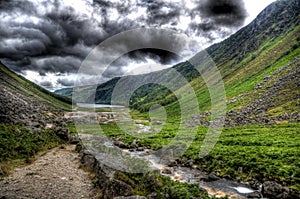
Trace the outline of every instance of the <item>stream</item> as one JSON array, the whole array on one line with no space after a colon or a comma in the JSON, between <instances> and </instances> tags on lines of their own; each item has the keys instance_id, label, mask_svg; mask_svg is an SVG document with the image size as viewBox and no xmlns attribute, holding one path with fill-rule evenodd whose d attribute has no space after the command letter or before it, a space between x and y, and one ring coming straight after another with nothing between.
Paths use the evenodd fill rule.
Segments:
<instances>
[{"instance_id":1,"label":"stream","mask_svg":"<svg viewBox=\"0 0 300 199\"><path fill-rule=\"evenodd\" d=\"M91 134L83 130L81 133L79 130L79 135L84 144L98 160L109 166L111 166L119 170L126 169L128 166L133 168L134 163L135 164L142 168L144 164L152 170L159 172L162 175L167 176L174 180L185 183L197 183L201 188L206 190L211 197L223 197L227 196L232 199L236 198L240 199L247 198L251 194L255 193L255 196L260 195L260 190L253 188L246 184L238 182L217 177L218 176L211 175L192 167L174 166L169 166L166 164L162 163L160 158L156 151L142 148L128 149L118 146L110 139L103 135L95 134ZM138 133L143 133L156 130L146 125L140 124L136 124ZM140 165L136 162L143 162ZM70 115L69 117L74 117L74 115Z\"/></svg>"},{"instance_id":2,"label":"stream","mask_svg":"<svg viewBox=\"0 0 300 199\"><path fill-rule=\"evenodd\" d=\"M259 192L259 190L255 190L248 185L241 183L237 182L216 177L207 181L202 180L201 177L208 176L208 174L197 169L179 166L171 167L160 163L160 161L158 157L154 155L152 151L147 149L143 151L130 151L126 149L123 149L123 152L128 153L133 157L141 158L141 159L149 161L151 164L153 170L158 170L161 175L167 176L174 180L186 183L197 183L200 187L204 189L208 192L210 196L223 197L227 196L230 198L246 198L250 193Z\"/></svg>"},{"instance_id":3,"label":"stream","mask_svg":"<svg viewBox=\"0 0 300 199\"><path fill-rule=\"evenodd\" d=\"M256 195L260 193L260 190L255 190L246 184L238 182L217 177L218 176L211 175L199 170L199 169L181 166L169 166L160 162L160 157L156 155L156 152L149 149L140 148L132 149L128 149L120 148L114 145L113 141L104 136L85 134L80 134L80 137L84 144L95 157L97 159L104 164L118 170L125 171L128 165L130 169L135 167L131 165L139 165L138 169L143 167L148 169L140 171L147 171L151 170L159 173L164 176L168 176L173 180L185 183L197 183L201 188L206 190L211 197L223 197L227 196L231 199L245 199L251 194L256 193ZM138 164L142 162L144 164ZM133 172L137 172L135 169Z\"/></svg>"}]
</instances>

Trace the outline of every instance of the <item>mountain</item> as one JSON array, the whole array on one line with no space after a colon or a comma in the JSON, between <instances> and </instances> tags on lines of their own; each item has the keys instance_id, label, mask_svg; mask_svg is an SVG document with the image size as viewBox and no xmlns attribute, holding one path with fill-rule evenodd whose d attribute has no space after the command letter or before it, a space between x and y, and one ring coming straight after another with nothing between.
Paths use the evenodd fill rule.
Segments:
<instances>
[{"instance_id":1,"label":"mountain","mask_svg":"<svg viewBox=\"0 0 300 199\"><path fill-rule=\"evenodd\" d=\"M253 117L257 115L261 115L257 122L270 119L277 120L293 118L297 117L299 105L299 83L300 25L300 2L297 0L280 0L271 4L260 13L254 21L231 36L227 39L221 42L208 47L206 51L214 61L220 72L225 85L227 100L227 109L233 111L232 116L238 112L242 120ZM117 84L121 78L124 93L121 93L119 99L125 99L127 94L126 91L131 89L132 85L153 80L154 78L158 82L168 80L174 84L179 80L172 76L171 70L175 69L179 72L189 81L188 85L180 87L176 92L183 93L188 86L192 86L198 98L201 111L205 111L210 109L210 102L209 93L203 80L197 70L187 61L176 65L171 69L167 69L149 74L113 78L113 79L98 86L96 92L88 98L88 102L93 102L107 104L111 103L111 96ZM130 106L143 112L148 110L152 105L157 104L167 105L168 108L175 110L178 105L176 96L169 90L162 86L155 84L148 84L141 87L134 92L130 99ZM63 89L65 90L56 92L70 97L71 93L70 89ZM243 121L238 123L244 124L252 121ZM122 100L114 102L122 104ZM188 99L186 99L187 106L189 106ZM236 122L227 121L236 125ZM89 89L83 89L85 92Z\"/></svg>"},{"instance_id":2,"label":"mountain","mask_svg":"<svg viewBox=\"0 0 300 199\"><path fill-rule=\"evenodd\" d=\"M0 114L0 123L11 125L23 126L35 133L40 134L47 128L51 129L63 139L68 139L68 130L64 129L66 124L63 118L63 111L71 110L72 104L71 100L67 98L50 92L8 69L7 67L0 63L0 107L1 105Z\"/></svg>"},{"instance_id":3,"label":"mountain","mask_svg":"<svg viewBox=\"0 0 300 199\"><path fill-rule=\"evenodd\" d=\"M73 88L63 88L61 89L55 90L54 93L57 94L64 96L70 99L72 98L72 96Z\"/></svg>"}]
</instances>

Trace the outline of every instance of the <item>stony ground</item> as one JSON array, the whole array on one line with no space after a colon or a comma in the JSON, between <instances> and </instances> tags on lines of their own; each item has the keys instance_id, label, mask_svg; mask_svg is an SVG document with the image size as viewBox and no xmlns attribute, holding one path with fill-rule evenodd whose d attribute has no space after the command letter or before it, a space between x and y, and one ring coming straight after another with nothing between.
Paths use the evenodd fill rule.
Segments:
<instances>
[{"instance_id":1,"label":"stony ground","mask_svg":"<svg viewBox=\"0 0 300 199\"><path fill-rule=\"evenodd\" d=\"M2 181L0 181L0 198L23 198L21 199L30 198L59 198L63 199L92 198L96 198L95 190L93 189L93 185L89 177L89 173L86 172L79 168L80 164L80 159L79 154L75 152L75 146L71 145L66 147L65 149L55 148L44 155L37 158L35 162L25 167L16 169L13 173Z\"/></svg>"}]
</instances>

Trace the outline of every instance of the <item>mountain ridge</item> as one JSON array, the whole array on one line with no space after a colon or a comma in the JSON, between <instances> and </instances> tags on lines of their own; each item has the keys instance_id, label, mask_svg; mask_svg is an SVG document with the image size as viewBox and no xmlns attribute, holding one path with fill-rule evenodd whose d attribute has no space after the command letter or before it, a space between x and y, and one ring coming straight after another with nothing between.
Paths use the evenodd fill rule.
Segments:
<instances>
[{"instance_id":1,"label":"mountain ridge","mask_svg":"<svg viewBox=\"0 0 300 199\"><path fill-rule=\"evenodd\" d=\"M271 4L262 11L251 23L220 43L214 44L206 49L207 52L215 62L221 73L225 85L228 105L227 110L246 109L251 105L255 99L247 100L244 96L253 96L257 92L255 86L265 80L265 76L270 76L281 68L291 63L299 57L300 51L300 26L300 11L299 1L295 0L281 0ZM131 98L131 107L142 112L147 111L154 104L161 104L167 106L174 110L176 106L176 97L167 89L157 85L145 85L135 91ZM118 81L122 78L124 84L130 85L134 82L142 82L148 79L160 79L173 78L168 76L170 69L144 75L121 77L114 78L98 86L95 95L90 90L89 102L103 103L105 104L110 103L113 90ZM200 111L206 111L210 109L209 93L198 71L188 62L182 62L172 67L185 77L194 89L199 101ZM291 110L285 109L282 104L276 104L270 109L266 109L261 111L270 113L270 117L275 117L281 114L290 114L294 111L297 111L297 102L293 102ZM297 94L285 98L286 102L294 99ZM274 113L273 109L283 109L279 112ZM178 92L184 92L185 85ZM176 84L176 80L169 79ZM68 91L69 98L72 92ZM268 93L267 86L264 91ZM295 68L299 68L297 62ZM297 89L299 85L294 85ZM293 90L293 88L287 88L286 89ZM123 90L126 91L126 85Z\"/></svg>"}]
</instances>

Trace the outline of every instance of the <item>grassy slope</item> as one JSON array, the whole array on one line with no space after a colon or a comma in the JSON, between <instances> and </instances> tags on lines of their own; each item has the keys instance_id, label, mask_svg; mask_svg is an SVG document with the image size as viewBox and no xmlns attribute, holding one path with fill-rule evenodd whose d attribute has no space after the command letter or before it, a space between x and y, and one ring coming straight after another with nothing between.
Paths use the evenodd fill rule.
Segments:
<instances>
[{"instance_id":1,"label":"grassy slope","mask_svg":"<svg viewBox=\"0 0 300 199\"><path fill-rule=\"evenodd\" d=\"M28 95L32 96L38 100L46 102L48 102L53 106L67 110L71 110L72 106L72 104L71 100L67 98L60 95L55 94L46 90L21 76L13 72L6 67L2 64L0 62L0 68L1 72L4 72L6 76L6 79L2 79L3 83L13 88L26 95Z\"/></svg>"},{"instance_id":2,"label":"grassy slope","mask_svg":"<svg viewBox=\"0 0 300 199\"><path fill-rule=\"evenodd\" d=\"M231 104L227 109L235 109L244 107L254 100L253 95L252 95L255 91L254 87L263 80L265 76L271 75L279 69L293 61L295 58L299 58L300 50L299 43L300 28L298 25L293 31L279 38L272 40L268 40L259 47L257 51L251 53L240 62L232 66L232 61L217 64L218 67L222 75L225 86L227 99L229 100L242 94L247 94L250 98L242 103L238 100L235 104ZM198 97L199 104L202 111L210 109L210 98L209 93L201 77L195 79L190 83L194 89ZM169 105L169 109L173 109L177 104L173 104ZM185 87L183 87L177 92L184 93ZM286 98L287 102L290 98ZM187 95L187 101L189 98ZM282 106L279 103L278 106ZM294 67L299 67L298 65Z\"/></svg>"}]
</instances>

